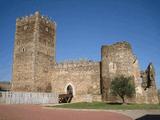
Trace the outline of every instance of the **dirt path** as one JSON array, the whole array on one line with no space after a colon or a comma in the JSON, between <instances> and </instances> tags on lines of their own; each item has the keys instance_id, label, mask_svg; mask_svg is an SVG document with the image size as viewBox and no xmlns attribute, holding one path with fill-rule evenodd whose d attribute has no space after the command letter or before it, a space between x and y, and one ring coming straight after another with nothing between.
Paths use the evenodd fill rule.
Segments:
<instances>
[{"instance_id":1,"label":"dirt path","mask_svg":"<svg viewBox=\"0 0 160 120\"><path fill-rule=\"evenodd\" d=\"M130 120L132 119L124 115L117 113L112 112L98 111L80 111L66 110L50 109L46 109L40 106L36 105L0 105L0 120Z\"/></svg>"}]
</instances>

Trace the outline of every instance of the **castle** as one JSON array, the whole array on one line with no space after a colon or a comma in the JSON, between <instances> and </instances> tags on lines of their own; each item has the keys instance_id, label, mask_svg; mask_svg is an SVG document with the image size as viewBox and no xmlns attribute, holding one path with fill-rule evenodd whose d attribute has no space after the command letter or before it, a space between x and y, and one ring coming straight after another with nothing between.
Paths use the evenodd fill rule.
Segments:
<instances>
[{"instance_id":1,"label":"castle","mask_svg":"<svg viewBox=\"0 0 160 120\"><path fill-rule=\"evenodd\" d=\"M17 18L16 23L16 28L14 48L13 74L12 79L12 86L11 90L14 91L37 92L55 92L59 94L65 94L69 92L73 93L73 101L84 101L87 99L91 99L94 101L115 101L120 99L116 98L110 94L110 85L111 81L115 76L122 75L131 76L134 78L133 83L134 83L136 92L133 98L129 99L127 101L138 103L159 103L157 93L155 82L155 78L153 65L149 64L148 68L144 71L140 71L137 58L132 51L131 45L127 42L118 42L114 44L110 45L105 45L101 47L101 61L99 62L81 60L79 61L71 61L67 62L57 63L55 58L56 44L56 23L48 18L43 16L39 12L35 12L35 14L33 15L20 18Z\"/></svg>"}]
</instances>

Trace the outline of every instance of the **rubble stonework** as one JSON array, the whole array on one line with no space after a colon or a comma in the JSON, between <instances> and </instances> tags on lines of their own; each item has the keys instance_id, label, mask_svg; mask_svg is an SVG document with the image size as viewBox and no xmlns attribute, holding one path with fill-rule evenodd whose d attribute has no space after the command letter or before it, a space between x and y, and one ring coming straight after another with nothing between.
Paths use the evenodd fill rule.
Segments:
<instances>
[{"instance_id":1,"label":"rubble stonework","mask_svg":"<svg viewBox=\"0 0 160 120\"><path fill-rule=\"evenodd\" d=\"M101 71L102 91L102 100L113 101L117 99L111 95L110 92L110 84L112 79L117 76L122 75L129 76L133 77L133 84L135 85L135 89L136 91L135 96L131 99L128 100L133 102L140 103L159 103L158 99L156 86L154 77L154 73L151 73L154 69L152 64L148 65L152 67L152 71L150 69L145 71L145 75L144 72L142 77L142 74L139 68L138 61L135 55L133 54L131 46L129 43L124 41L125 42L118 42L112 45L108 45L102 46L101 51ZM150 83L152 86L150 88L146 89L143 87L144 82L142 81L150 81ZM147 79L149 75L149 70L153 79Z\"/></svg>"},{"instance_id":2,"label":"rubble stonework","mask_svg":"<svg viewBox=\"0 0 160 120\"><path fill-rule=\"evenodd\" d=\"M120 42L109 46L108 45L104 46L102 46L101 53L101 58L102 78L102 92L103 100L109 100L111 99L110 90L110 86L111 80L115 77L119 75L122 75L133 76L134 70L134 64L136 64L136 57L132 54L132 50L130 44L126 42ZM137 70L139 69L135 70L135 71L139 71Z\"/></svg>"},{"instance_id":3,"label":"rubble stonework","mask_svg":"<svg viewBox=\"0 0 160 120\"><path fill-rule=\"evenodd\" d=\"M55 34L56 24L47 18L48 17L41 16L39 12L36 12L34 15L28 16L22 18L18 18L16 21L15 45L14 50L14 56L13 73L12 90L15 91L45 91L47 87L47 84L48 80L46 76L47 76L47 69L50 64L51 64L51 59L54 64L55 62Z\"/></svg>"},{"instance_id":4,"label":"rubble stonework","mask_svg":"<svg viewBox=\"0 0 160 120\"><path fill-rule=\"evenodd\" d=\"M149 64L146 70L141 72L142 83L142 87L144 92L143 92L145 97L144 98L145 103L156 103L160 102L158 100L157 94L158 94L157 92L155 80L155 72L154 67L152 63L149 63Z\"/></svg>"},{"instance_id":5,"label":"rubble stonework","mask_svg":"<svg viewBox=\"0 0 160 120\"><path fill-rule=\"evenodd\" d=\"M159 103L158 99L156 86L155 81L153 65L151 63L145 72L141 72L139 68L138 61L135 55L133 54L131 46L128 42L118 42L112 45L106 45L102 46L101 51L101 61L97 62L84 60L76 61L72 61L57 63L55 59L55 47L56 26L55 22L43 16L42 17L38 11L34 15L21 18L18 18L16 22L16 28L14 54L13 70L12 87L12 91L41 92L55 92L59 94L67 94L69 88L73 95L73 101L92 101L90 100L99 101L115 101L120 99L116 98L110 94L110 84L112 79L116 76L120 75L131 76L134 78L132 82L135 86L136 92L133 98L127 100L130 102L143 103Z\"/></svg>"},{"instance_id":6,"label":"rubble stonework","mask_svg":"<svg viewBox=\"0 0 160 120\"><path fill-rule=\"evenodd\" d=\"M51 72L52 86L52 91L55 91L59 93L59 94L63 94L65 90L66 93L67 86L71 85L73 89L73 96L75 96L73 100L76 101L83 101L83 98L78 96L92 95L94 101L99 101L101 100L100 85L100 63L98 62L80 61L76 61L78 62L71 62L58 64L52 67L55 67L49 72Z\"/></svg>"}]
</instances>

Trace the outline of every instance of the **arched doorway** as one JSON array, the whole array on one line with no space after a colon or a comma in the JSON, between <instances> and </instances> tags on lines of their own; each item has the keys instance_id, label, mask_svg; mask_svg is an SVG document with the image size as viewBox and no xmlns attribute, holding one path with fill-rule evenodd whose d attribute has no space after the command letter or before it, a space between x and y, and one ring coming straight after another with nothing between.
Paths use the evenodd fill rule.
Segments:
<instances>
[{"instance_id":1,"label":"arched doorway","mask_svg":"<svg viewBox=\"0 0 160 120\"><path fill-rule=\"evenodd\" d=\"M67 94L72 95L73 95L73 89L71 85L68 85L67 88Z\"/></svg>"},{"instance_id":2,"label":"arched doorway","mask_svg":"<svg viewBox=\"0 0 160 120\"><path fill-rule=\"evenodd\" d=\"M69 83L65 86L64 91L66 92L63 94L59 94L59 103L69 103L73 100L72 99L75 95L75 88L73 84Z\"/></svg>"},{"instance_id":3,"label":"arched doorway","mask_svg":"<svg viewBox=\"0 0 160 120\"><path fill-rule=\"evenodd\" d=\"M72 94L74 97L76 95L75 90L75 86L71 83L69 83L65 85L64 90L65 94L73 93Z\"/></svg>"}]
</instances>

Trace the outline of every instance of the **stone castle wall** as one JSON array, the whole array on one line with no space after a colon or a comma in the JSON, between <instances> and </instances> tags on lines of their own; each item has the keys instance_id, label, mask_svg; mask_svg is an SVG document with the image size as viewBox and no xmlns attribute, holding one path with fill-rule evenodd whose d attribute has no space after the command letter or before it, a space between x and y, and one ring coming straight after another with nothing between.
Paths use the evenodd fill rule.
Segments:
<instances>
[{"instance_id":1,"label":"stone castle wall","mask_svg":"<svg viewBox=\"0 0 160 120\"><path fill-rule=\"evenodd\" d=\"M142 90L140 95L137 95L137 96L142 98L140 100L141 102L142 103L152 104L150 103L158 104L159 102L158 97L158 93L155 82L155 72L154 67L152 63L150 63L145 71L141 71L142 85L141 83Z\"/></svg>"},{"instance_id":2,"label":"stone castle wall","mask_svg":"<svg viewBox=\"0 0 160 120\"><path fill-rule=\"evenodd\" d=\"M67 86L70 85L71 85L73 89L73 93L74 97L73 96L73 101L83 101L84 99L83 97L88 95L92 95L94 101L99 101L101 100L100 85L100 63L98 62L80 61L77 62L72 62L57 64L53 67L51 71L52 81L52 91L55 91L59 93L60 94L66 94L67 92Z\"/></svg>"},{"instance_id":3,"label":"stone castle wall","mask_svg":"<svg viewBox=\"0 0 160 120\"><path fill-rule=\"evenodd\" d=\"M30 16L23 17L16 20L16 29L15 40L14 55L13 70L12 87L12 91L37 91L42 92L46 91L47 85L49 85L44 83L48 82L48 80L46 76L47 76L47 68L51 63L51 59L53 64L55 61L55 34L56 24L52 21L46 17L42 16L41 16L39 12L36 12L34 15Z\"/></svg>"},{"instance_id":4,"label":"stone castle wall","mask_svg":"<svg viewBox=\"0 0 160 120\"><path fill-rule=\"evenodd\" d=\"M140 103L158 103L156 88L155 84L147 89L143 89L142 85L144 77L142 79L137 59L135 55L133 54L131 46L128 42L118 42L112 45L106 45L102 46L101 51L101 62L85 61L72 61L68 62L56 63L55 57L56 35L56 22L52 21L46 17L42 16L38 11L34 15L16 19L16 28L14 50L13 73L12 82L12 86L11 90L14 91L37 92L56 92L59 94L67 94L67 87L70 85L73 89L73 94L74 96L73 101L83 101L85 96L88 100L89 95L95 101L101 100L101 95L104 101L113 101L119 99L114 97L110 94L110 84L112 79L116 76L120 75L131 76L134 78L133 83L136 89L136 93L134 97L129 101ZM148 72L144 72L144 76L148 77Z\"/></svg>"},{"instance_id":5,"label":"stone castle wall","mask_svg":"<svg viewBox=\"0 0 160 120\"><path fill-rule=\"evenodd\" d=\"M44 92L51 92L51 88L50 90L47 89L51 87L50 80L47 76L48 76L48 68L51 64L52 62L54 65L55 61L55 38L56 24L45 17L44 17L39 14L38 13L37 26L37 43L35 43L35 62L35 78L34 82L35 86L34 87L35 91Z\"/></svg>"},{"instance_id":6,"label":"stone castle wall","mask_svg":"<svg viewBox=\"0 0 160 120\"><path fill-rule=\"evenodd\" d=\"M110 100L111 99L110 90L110 86L111 80L115 77L119 75L122 75L133 76L133 65L134 65L136 61L136 57L133 55L131 47L127 42L121 42L108 46L102 46L101 52L102 68L102 76L103 92L103 99L106 100ZM135 70L138 71L138 70L139 69Z\"/></svg>"},{"instance_id":7,"label":"stone castle wall","mask_svg":"<svg viewBox=\"0 0 160 120\"><path fill-rule=\"evenodd\" d=\"M118 101L118 99L114 97L110 94L110 84L114 77L121 75L129 76L133 77L133 83L135 86L135 96L130 99L128 99L129 102L144 103L158 103L158 101L156 93L155 85L152 86L152 88L145 90L144 89L142 86L142 80L138 63L138 61L135 55L133 54L131 46L128 42L117 42L116 44L110 45L102 46L101 53L101 67L102 75L101 73L102 83L102 96L104 101Z\"/></svg>"},{"instance_id":8,"label":"stone castle wall","mask_svg":"<svg viewBox=\"0 0 160 120\"><path fill-rule=\"evenodd\" d=\"M36 20L36 16L29 16L31 17L26 17L22 19L17 19L16 22L16 31L15 35L14 52L13 70L12 85L12 90L15 91L32 91L34 84L34 53L35 45L33 44L35 41L34 37L35 39L34 32L36 31L35 26Z\"/></svg>"}]
</instances>

